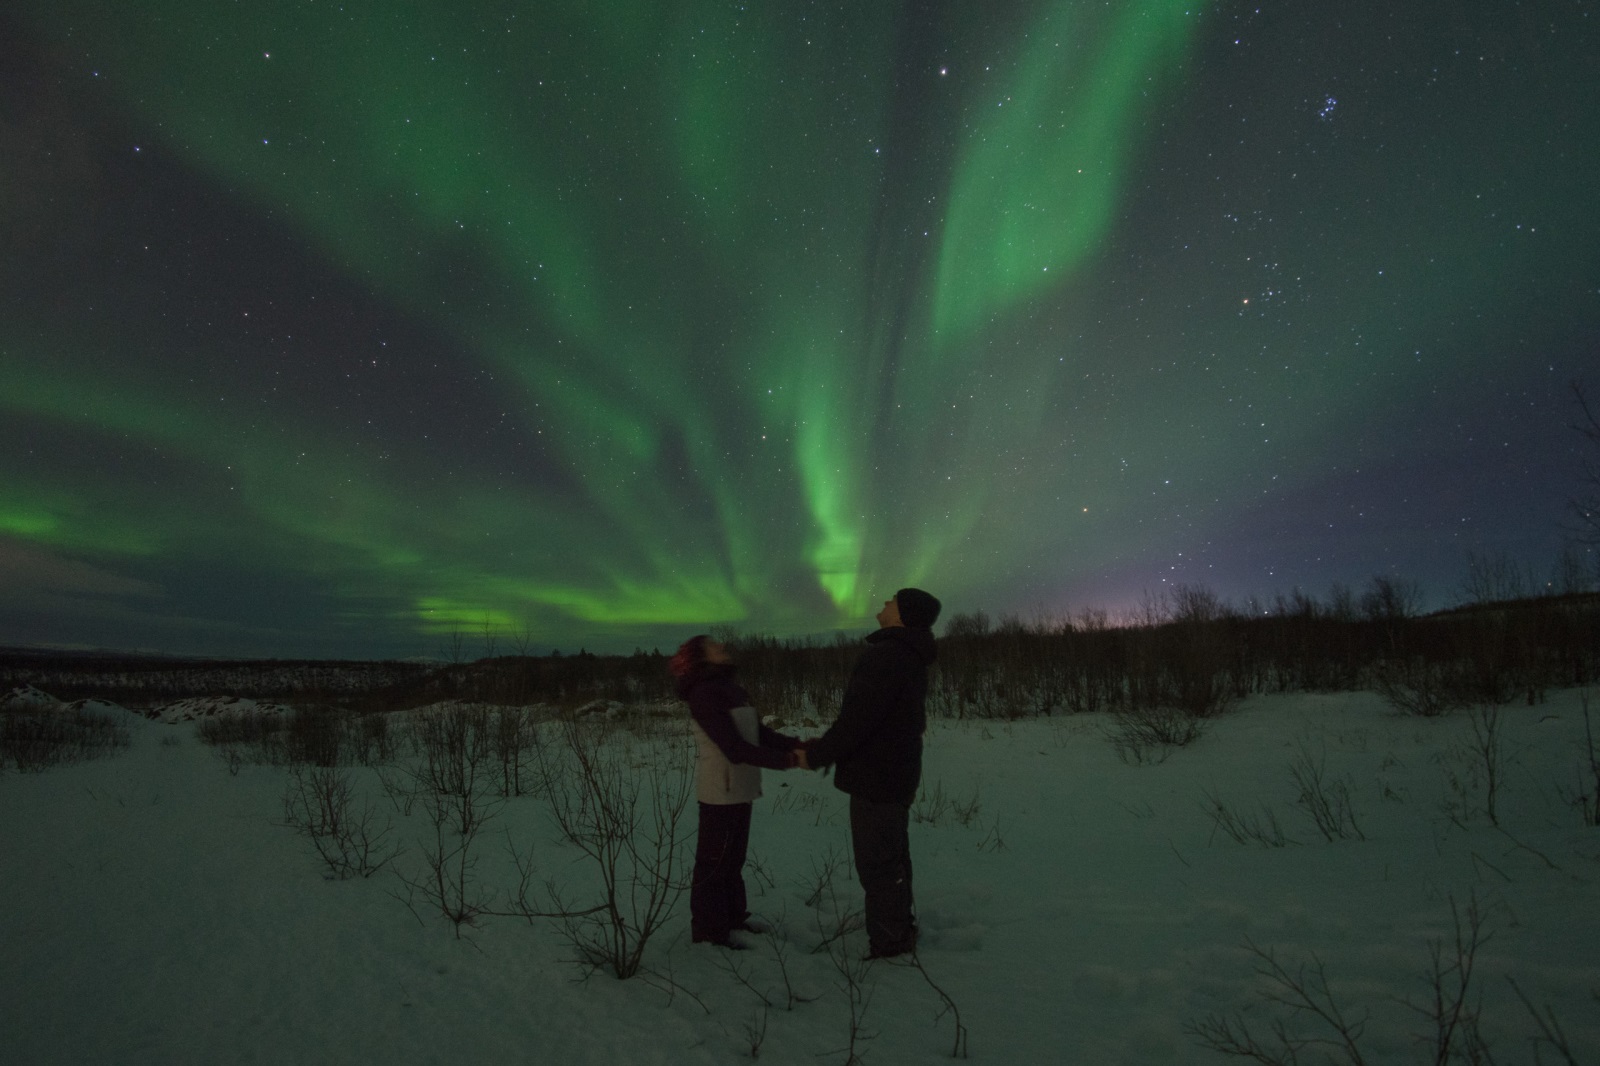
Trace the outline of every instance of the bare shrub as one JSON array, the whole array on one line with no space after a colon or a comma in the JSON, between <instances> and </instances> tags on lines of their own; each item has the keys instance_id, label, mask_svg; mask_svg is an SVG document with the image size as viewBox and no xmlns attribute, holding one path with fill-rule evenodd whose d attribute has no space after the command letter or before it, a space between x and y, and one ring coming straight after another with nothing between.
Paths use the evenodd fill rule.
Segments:
<instances>
[{"instance_id":1,"label":"bare shrub","mask_svg":"<svg viewBox=\"0 0 1600 1066\"><path fill-rule=\"evenodd\" d=\"M979 792L975 787L973 791L966 799L952 798L950 806L950 813L955 822L964 827L970 827L977 818L981 808L981 797Z\"/></svg>"},{"instance_id":2,"label":"bare shrub","mask_svg":"<svg viewBox=\"0 0 1600 1066\"><path fill-rule=\"evenodd\" d=\"M952 821L964 827L970 825L981 809L981 800L976 788L969 797L962 799L946 793L941 780L937 781L931 790L926 788L921 791L910 811L912 821L938 826Z\"/></svg>"},{"instance_id":3,"label":"bare shrub","mask_svg":"<svg viewBox=\"0 0 1600 1066\"><path fill-rule=\"evenodd\" d=\"M415 899L419 894L427 907L453 923L457 937L461 936L463 926L472 925L488 908L491 893L478 881L476 842L485 825L498 812L498 806L486 792L480 779L469 779L460 793L444 794L427 790L421 791L421 801L433 832L431 840L423 850L425 869L421 874L399 876L408 891L405 901L416 912Z\"/></svg>"},{"instance_id":4,"label":"bare shrub","mask_svg":"<svg viewBox=\"0 0 1600 1066\"><path fill-rule=\"evenodd\" d=\"M1470 714L1471 738L1461 744L1452 746L1450 759L1444 763L1444 776L1451 795L1443 804L1444 811L1455 824L1462 825L1480 813L1493 825L1499 827L1497 804L1499 788L1503 778L1501 721L1498 708L1491 706L1474 706Z\"/></svg>"},{"instance_id":5,"label":"bare shrub","mask_svg":"<svg viewBox=\"0 0 1600 1066\"><path fill-rule=\"evenodd\" d=\"M201 741L216 748L231 770L246 762L264 765L328 767L358 765L382 765L394 760L398 743L387 714L358 715L338 707L309 705L286 714L272 712L230 713L200 720L195 731Z\"/></svg>"},{"instance_id":6,"label":"bare shrub","mask_svg":"<svg viewBox=\"0 0 1600 1066\"><path fill-rule=\"evenodd\" d=\"M780 813L787 810L803 811L817 811L826 806L825 800L818 793L794 788L788 788L777 796L773 801L772 807L773 813Z\"/></svg>"},{"instance_id":7,"label":"bare shrub","mask_svg":"<svg viewBox=\"0 0 1600 1066\"><path fill-rule=\"evenodd\" d=\"M1459 686L1448 667L1442 664L1429 662L1419 656L1405 659L1390 659L1378 665L1373 674L1373 687L1390 706L1406 714L1419 717L1437 717L1466 705Z\"/></svg>"},{"instance_id":8,"label":"bare shrub","mask_svg":"<svg viewBox=\"0 0 1600 1066\"><path fill-rule=\"evenodd\" d=\"M1233 810L1214 794L1206 790L1202 807L1213 822L1212 841L1219 830L1237 843L1277 848L1297 843L1285 834L1274 812L1265 804L1261 805L1259 812L1248 814Z\"/></svg>"},{"instance_id":9,"label":"bare shrub","mask_svg":"<svg viewBox=\"0 0 1600 1066\"><path fill-rule=\"evenodd\" d=\"M784 1010L792 1010L797 1003L811 1002L816 997L803 995L796 991L792 978L789 972L787 955L789 946L788 938L782 934L771 937L769 941L784 987ZM776 928L781 931L783 927L781 919Z\"/></svg>"},{"instance_id":10,"label":"bare shrub","mask_svg":"<svg viewBox=\"0 0 1600 1066\"><path fill-rule=\"evenodd\" d=\"M1324 967L1314 953L1309 968L1303 964L1292 971L1269 949L1262 949L1247 940L1246 948L1257 960L1256 972L1269 981L1269 989L1261 994L1267 1002L1289 1009L1290 1018L1307 1018L1316 1022L1324 1035L1310 1037L1295 1035L1284 1018L1274 1018L1271 1024L1272 1036L1266 1037L1253 1030L1242 1014L1214 1015L1187 1023L1183 1029L1201 1045L1222 1054L1251 1059L1269 1066L1297 1066L1300 1051L1308 1047L1329 1048L1351 1066L1365 1066L1366 1060L1358 1046L1368 1017L1348 1018L1329 987Z\"/></svg>"},{"instance_id":11,"label":"bare shrub","mask_svg":"<svg viewBox=\"0 0 1600 1066\"><path fill-rule=\"evenodd\" d=\"M227 761L245 761L246 753L253 749L255 755L247 761L258 763L277 763L278 737L287 725L287 720L282 714L244 713L233 713L201 719L196 725L196 734L203 743L216 747Z\"/></svg>"},{"instance_id":12,"label":"bare shrub","mask_svg":"<svg viewBox=\"0 0 1600 1066\"><path fill-rule=\"evenodd\" d=\"M842 901L835 882L835 875L842 865L831 847L820 865L813 859L814 889L806 903L812 909L819 941L812 953L826 953L838 977L837 986L845 995L849 1010L845 1047L837 1049L845 1055L845 1066L862 1063L863 1046L878 1034L865 1028L865 1018L875 987L867 981L872 962L851 947L848 935L865 928L862 910L848 906Z\"/></svg>"},{"instance_id":13,"label":"bare shrub","mask_svg":"<svg viewBox=\"0 0 1600 1066\"><path fill-rule=\"evenodd\" d=\"M950 799L945 795L941 781L936 782L932 790L925 788L921 790L909 812L912 821L924 824L936 824L948 815Z\"/></svg>"},{"instance_id":14,"label":"bare shrub","mask_svg":"<svg viewBox=\"0 0 1600 1066\"><path fill-rule=\"evenodd\" d=\"M764 895L767 888L776 888L776 880L763 856L753 848L748 851L747 869L755 882L758 894Z\"/></svg>"},{"instance_id":15,"label":"bare shrub","mask_svg":"<svg viewBox=\"0 0 1600 1066\"><path fill-rule=\"evenodd\" d=\"M380 828L371 804L364 801L358 806L349 772L329 767L309 768L294 766L283 799L285 822L310 838L328 869L330 878L369 877L388 864L399 853L386 843L393 826L386 820Z\"/></svg>"},{"instance_id":16,"label":"bare shrub","mask_svg":"<svg viewBox=\"0 0 1600 1066\"><path fill-rule=\"evenodd\" d=\"M416 801L425 789L420 775L411 767L392 767L380 766L376 770L382 789L398 813L407 818L412 814Z\"/></svg>"},{"instance_id":17,"label":"bare shrub","mask_svg":"<svg viewBox=\"0 0 1600 1066\"><path fill-rule=\"evenodd\" d=\"M992 853L1007 850L1008 848L1002 834L998 814L993 822L980 838L977 846L979 851Z\"/></svg>"},{"instance_id":18,"label":"bare shrub","mask_svg":"<svg viewBox=\"0 0 1600 1066\"><path fill-rule=\"evenodd\" d=\"M419 772L424 787L438 794L459 794L466 779L487 776L496 792L507 798L531 793L537 787L536 756L539 734L532 709L525 707L493 707L477 703L452 703L417 713L410 725L411 746L421 757Z\"/></svg>"},{"instance_id":19,"label":"bare shrub","mask_svg":"<svg viewBox=\"0 0 1600 1066\"><path fill-rule=\"evenodd\" d=\"M1590 718L1590 695L1586 691L1581 697L1585 730L1584 753L1588 773L1582 777L1583 783L1575 800L1580 810L1585 824L1589 826L1600 826L1600 750L1597 746Z\"/></svg>"},{"instance_id":20,"label":"bare shrub","mask_svg":"<svg viewBox=\"0 0 1600 1066\"><path fill-rule=\"evenodd\" d=\"M1237 694L1237 685L1230 666L1233 637L1227 625L1228 608L1207 589L1180 585L1176 590L1176 620L1165 635L1171 646L1165 655L1166 663L1160 699L1151 702L1171 703L1192 717L1202 719L1220 716L1232 704Z\"/></svg>"},{"instance_id":21,"label":"bare shrub","mask_svg":"<svg viewBox=\"0 0 1600 1066\"><path fill-rule=\"evenodd\" d=\"M384 765L393 761L398 753L399 739L392 725L393 715L385 713L364 714L347 721L346 730L353 752L353 761L362 765Z\"/></svg>"},{"instance_id":22,"label":"bare shrub","mask_svg":"<svg viewBox=\"0 0 1600 1066\"><path fill-rule=\"evenodd\" d=\"M1582 469L1585 495L1575 497L1568 502L1574 526L1573 531L1578 541L1588 545L1600 545L1600 463L1595 462L1595 450L1590 450L1584 458ZM1584 436L1595 449L1600 450L1600 411L1590 405L1585 385L1580 379L1569 382L1569 387L1578 406L1581 417L1580 421L1571 427Z\"/></svg>"},{"instance_id":23,"label":"bare shrub","mask_svg":"<svg viewBox=\"0 0 1600 1066\"><path fill-rule=\"evenodd\" d=\"M833 891L833 882L836 872L848 865L848 858L846 854L831 843L827 848L820 862L813 854L811 858L812 874L809 879L801 878L800 886L805 892L804 905L809 908L815 908L821 906L824 897Z\"/></svg>"},{"instance_id":24,"label":"bare shrub","mask_svg":"<svg viewBox=\"0 0 1600 1066\"><path fill-rule=\"evenodd\" d=\"M407 786L404 776L384 775L381 779L392 803L404 812L420 799L432 830L432 838L423 851L425 870L420 874L400 876L408 891L408 907L420 895L426 906L452 922L458 935L488 909L490 893L477 879L476 841L487 823L497 814L501 804L496 801L488 712L482 706L458 704L420 717L413 723L413 739L418 749L418 761L404 771L412 783Z\"/></svg>"},{"instance_id":25,"label":"bare shrub","mask_svg":"<svg viewBox=\"0 0 1600 1066\"><path fill-rule=\"evenodd\" d=\"M1348 777L1329 780L1326 770L1324 753L1314 755L1303 742L1291 762L1291 775L1297 789L1296 806L1306 813L1327 842L1342 839L1366 839L1356 816Z\"/></svg>"},{"instance_id":26,"label":"bare shrub","mask_svg":"<svg viewBox=\"0 0 1600 1066\"><path fill-rule=\"evenodd\" d=\"M109 717L77 708L70 710L43 712L12 710L0 712L0 771L9 763L22 772L40 772L50 767L110 756L131 744L128 728Z\"/></svg>"},{"instance_id":27,"label":"bare shrub","mask_svg":"<svg viewBox=\"0 0 1600 1066\"><path fill-rule=\"evenodd\" d=\"M962 1021L958 1005L945 989L935 982L917 953L913 950L909 958L910 964L919 971L930 988L940 1000L941 1006L935 1017L935 1023L947 1013L952 1016L954 1027L954 1034L951 1054L952 1058L964 1059L968 1057L968 1030Z\"/></svg>"},{"instance_id":28,"label":"bare shrub","mask_svg":"<svg viewBox=\"0 0 1600 1066\"><path fill-rule=\"evenodd\" d=\"M230 775L236 776L246 762L267 765L283 762L282 734L289 720L283 714L219 714L195 723L195 734L202 744L208 744L215 749Z\"/></svg>"},{"instance_id":29,"label":"bare shrub","mask_svg":"<svg viewBox=\"0 0 1600 1066\"><path fill-rule=\"evenodd\" d=\"M1548 1044L1568 1066L1580 1066L1553 1010L1546 1005L1541 1012L1513 979L1508 976L1508 983L1540 1029L1540 1035L1532 1039L1536 1064L1542 1062L1539 1052L1540 1046ZM1600 1004L1600 991L1592 996Z\"/></svg>"},{"instance_id":30,"label":"bare shrub","mask_svg":"<svg viewBox=\"0 0 1600 1066\"><path fill-rule=\"evenodd\" d=\"M489 712L482 705L457 703L420 716L413 725L414 738L420 750L421 762L417 769L420 780L436 796L464 796L475 789L493 754Z\"/></svg>"},{"instance_id":31,"label":"bare shrub","mask_svg":"<svg viewBox=\"0 0 1600 1066\"><path fill-rule=\"evenodd\" d=\"M714 956L714 962L753 994L758 1002L752 1020L745 1025L748 1051L752 1058L758 1058L765 1039L770 1010L778 1004L779 993L774 989L758 986L752 975L752 967L739 961L745 953L717 952ZM789 944L780 921L771 931L773 936L762 938L771 951L783 985L781 1008L791 1012L797 1003L812 1002L816 997L799 995L795 990L788 967L787 956Z\"/></svg>"},{"instance_id":32,"label":"bare shrub","mask_svg":"<svg viewBox=\"0 0 1600 1066\"><path fill-rule=\"evenodd\" d=\"M1424 598L1419 584L1413 580L1376 574L1369 582L1366 591L1361 595L1359 603L1361 610L1369 620L1380 622L1398 622L1413 618L1421 611Z\"/></svg>"},{"instance_id":33,"label":"bare shrub","mask_svg":"<svg viewBox=\"0 0 1600 1066\"><path fill-rule=\"evenodd\" d=\"M280 737L283 761L291 765L304 764L321 767L339 766L345 738L341 720L343 714L334 708L314 707L303 707L295 709Z\"/></svg>"},{"instance_id":34,"label":"bare shrub","mask_svg":"<svg viewBox=\"0 0 1600 1066\"><path fill-rule=\"evenodd\" d=\"M768 991L758 987L751 976L751 968L738 961L743 952L716 952L713 956L713 962L755 995L763 1007L770 1007L773 1003L772 995Z\"/></svg>"},{"instance_id":35,"label":"bare shrub","mask_svg":"<svg viewBox=\"0 0 1600 1066\"><path fill-rule=\"evenodd\" d=\"M1363 1049L1362 1042L1370 1011L1351 1012L1331 989L1323 962L1312 952L1309 963L1291 967L1277 958L1274 952L1246 941L1245 949L1256 959L1256 973L1268 981L1260 998L1284 1011L1268 1020L1266 1033L1238 1013L1188 1021L1183 1029L1201 1045L1219 1053L1274 1066L1297 1066L1305 1053L1317 1052L1317 1060L1359 1066L1378 1061ZM1473 981L1477 952L1490 938L1475 898L1463 910L1451 899L1452 936L1429 940L1429 996L1423 1003L1401 1002L1426 1020L1429 1032L1419 1035L1429 1061L1437 1065L1489 1066L1495 1061L1481 1028L1481 1002L1474 994ZM1540 1045L1549 1045L1572 1066L1577 1065L1553 1012L1536 1009L1513 980L1511 985L1541 1030L1532 1040L1537 1063Z\"/></svg>"},{"instance_id":36,"label":"bare shrub","mask_svg":"<svg viewBox=\"0 0 1600 1066\"><path fill-rule=\"evenodd\" d=\"M747 1050L752 1060L759 1059L767 1031L769 1006L763 1002L754 1012L751 1020L747 1021L744 1028Z\"/></svg>"},{"instance_id":37,"label":"bare shrub","mask_svg":"<svg viewBox=\"0 0 1600 1066\"><path fill-rule=\"evenodd\" d=\"M496 766L495 772L499 791L503 796L520 796L532 790L537 779L534 769L537 763L536 751L539 741L539 734L531 713L527 707L501 707L493 714L492 743Z\"/></svg>"},{"instance_id":38,"label":"bare shrub","mask_svg":"<svg viewBox=\"0 0 1600 1066\"><path fill-rule=\"evenodd\" d=\"M1164 761L1174 748L1186 746L1201 738L1208 722L1177 707L1161 705L1126 709L1114 713L1105 733L1123 762L1133 764L1158 763Z\"/></svg>"},{"instance_id":39,"label":"bare shrub","mask_svg":"<svg viewBox=\"0 0 1600 1066\"><path fill-rule=\"evenodd\" d=\"M1472 708L1469 719L1472 732L1471 750L1476 759L1476 764L1482 775L1484 802L1484 812L1492 824L1498 826L1497 799L1502 776L1502 733L1499 707L1490 705L1480 705Z\"/></svg>"},{"instance_id":40,"label":"bare shrub","mask_svg":"<svg viewBox=\"0 0 1600 1066\"><path fill-rule=\"evenodd\" d=\"M1220 620L1231 613L1227 603L1212 590L1204 585L1179 584L1171 589L1168 599L1173 620L1180 623L1202 624Z\"/></svg>"},{"instance_id":41,"label":"bare shrub","mask_svg":"<svg viewBox=\"0 0 1600 1066\"><path fill-rule=\"evenodd\" d=\"M1453 942L1447 945L1441 938L1430 941L1431 975L1431 1001L1421 1006L1405 1002L1414 1010L1428 1019L1433 1029L1432 1045L1437 1063L1444 1064L1458 1056L1470 1063L1488 1062L1488 1050L1480 1031L1480 1008L1477 1002L1468 1002L1477 949L1489 939L1475 898L1470 900L1463 916L1452 897L1450 904L1453 928Z\"/></svg>"},{"instance_id":42,"label":"bare shrub","mask_svg":"<svg viewBox=\"0 0 1600 1066\"><path fill-rule=\"evenodd\" d=\"M669 749L636 766L624 745L611 743L583 722L562 722L562 745L539 749L541 786L560 834L585 855L600 884L600 903L582 910L570 907L554 884L547 886L556 912L560 912L564 936L590 970L605 967L621 980L639 974L647 945L663 925L687 885L683 866L687 840L678 827L690 792L687 752Z\"/></svg>"},{"instance_id":43,"label":"bare shrub","mask_svg":"<svg viewBox=\"0 0 1600 1066\"><path fill-rule=\"evenodd\" d=\"M319 773L295 766L291 772L282 799L283 823L307 835L319 836L328 834L341 818L351 799L352 792L347 775L332 771Z\"/></svg>"},{"instance_id":44,"label":"bare shrub","mask_svg":"<svg viewBox=\"0 0 1600 1066\"><path fill-rule=\"evenodd\" d=\"M1516 561L1507 551L1483 552L1469 550L1467 554L1467 574L1458 591L1465 602L1480 605L1528 598L1538 586L1529 565Z\"/></svg>"},{"instance_id":45,"label":"bare shrub","mask_svg":"<svg viewBox=\"0 0 1600 1066\"><path fill-rule=\"evenodd\" d=\"M946 639L970 637L982 637L988 635L991 629L990 617L984 612L980 610L967 613L958 613L953 615L945 622L943 635Z\"/></svg>"},{"instance_id":46,"label":"bare shrub","mask_svg":"<svg viewBox=\"0 0 1600 1066\"><path fill-rule=\"evenodd\" d=\"M828 953L839 976L838 987L845 993L849 1007L849 1018L845 1048L840 1049L845 1053L845 1066L855 1066L863 1061L863 1045L876 1037L876 1033L865 1028L865 1018L875 988L866 981L871 963L865 957L853 954L846 940L841 937L834 941Z\"/></svg>"},{"instance_id":47,"label":"bare shrub","mask_svg":"<svg viewBox=\"0 0 1600 1066\"><path fill-rule=\"evenodd\" d=\"M1236 698L1233 681L1224 669L1209 663L1183 664L1174 673L1175 701L1180 708L1194 718L1201 719L1216 717L1224 713Z\"/></svg>"}]
</instances>

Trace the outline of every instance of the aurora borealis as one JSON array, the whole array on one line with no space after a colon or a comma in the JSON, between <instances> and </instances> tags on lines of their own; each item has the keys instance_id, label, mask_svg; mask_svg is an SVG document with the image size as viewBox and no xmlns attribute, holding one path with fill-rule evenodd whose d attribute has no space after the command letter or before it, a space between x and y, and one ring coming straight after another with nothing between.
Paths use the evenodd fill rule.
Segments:
<instances>
[{"instance_id":1,"label":"aurora borealis","mask_svg":"<svg viewBox=\"0 0 1600 1066\"><path fill-rule=\"evenodd\" d=\"M1169 582L1200 583L1234 599L1391 573L1421 582L1433 607L1448 601L1468 551L1505 552L1546 570L1582 465L1567 382L1600 371L1600 43L1594 3L1236 4L1148 0L866 4L675 1L144 3L24 0L0 16L0 224L6 243L0 327L0 642L319 658L431 654L452 630L571 650L665 646L715 624L783 635L862 626L895 587L920 583L958 612L1114 610Z\"/></svg>"}]
</instances>

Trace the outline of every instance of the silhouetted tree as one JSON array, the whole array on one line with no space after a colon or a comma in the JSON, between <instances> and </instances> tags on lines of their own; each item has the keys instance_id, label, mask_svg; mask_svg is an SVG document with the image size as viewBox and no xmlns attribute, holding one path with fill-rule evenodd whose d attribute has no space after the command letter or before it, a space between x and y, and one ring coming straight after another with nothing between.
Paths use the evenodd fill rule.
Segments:
<instances>
[{"instance_id":1,"label":"silhouetted tree","mask_svg":"<svg viewBox=\"0 0 1600 1066\"><path fill-rule=\"evenodd\" d=\"M1600 419L1588 402L1583 381L1574 380L1570 386L1582 417L1573 427L1594 446L1594 450L1582 460L1583 488L1580 495L1568 502L1575 525L1574 533L1580 542L1591 545L1600 545L1600 463L1595 460L1595 452L1600 452Z\"/></svg>"},{"instance_id":2,"label":"silhouetted tree","mask_svg":"<svg viewBox=\"0 0 1600 1066\"><path fill-rule=\"evenodd\" d=\"M1518 563L1505 551L1481 553L1469 550L1467 557L1468 574L1459 591L1465 602L1478 605L1522 599L1532 594L1535 582L1528 568Z\"/></svg>"},{"instance_id":3,"label":"silhouetted tree","mask_svg":"<svg viewBox=\"0 0 1600 1066\"><path fill-rule=\"evenodd\" d=\"M1372 621L1392 622L1412 618L1420 612L1422 601L1422 594L1417 582L1375 574L1361 598L1361 607L1364 614Z\"/></svg>"}]
</instances>

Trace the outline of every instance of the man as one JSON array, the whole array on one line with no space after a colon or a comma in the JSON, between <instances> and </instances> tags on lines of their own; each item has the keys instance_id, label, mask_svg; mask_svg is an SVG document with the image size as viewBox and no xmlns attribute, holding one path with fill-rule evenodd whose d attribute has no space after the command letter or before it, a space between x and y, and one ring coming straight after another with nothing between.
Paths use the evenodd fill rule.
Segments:
<instances>
[{"instance_id":1,"label":"man","mask_svg":"<svg viewBox=\"0 0 1600 1066\"><path fill-rule=\"evenodd\" d=\"M881 629L865 638L869 646L858 660L844 694L838 718L822 737L802 749L800 766L817 769L836 764L835 786L850 795L850 821L856 870L863 887L870 958L894 957L915 950L917 931L913 915L912 870L908 837L909 810L920 783L928 668L936 656L932 628L942 606L935 597L917 588L899 590L876 617Z\"/></svg>"}]
</instances>

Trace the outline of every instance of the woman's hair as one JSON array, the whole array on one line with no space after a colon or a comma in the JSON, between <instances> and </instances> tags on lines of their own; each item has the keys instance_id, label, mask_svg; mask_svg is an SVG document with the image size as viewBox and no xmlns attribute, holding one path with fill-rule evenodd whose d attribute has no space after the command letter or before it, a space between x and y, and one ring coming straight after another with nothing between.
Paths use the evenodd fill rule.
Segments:
<instances>
[{"instance_id":1,"label":"woman's hair","mask_svg":"<svg viewBox=\"0 0 1600 1066\"><path fill-rule=\"evenodd\" d=\"M710 638L705 633L692 637L683 643L669 662L669 669L673 675L681 681L686 678L700 665L706 661L705 645Z\"/></svg>"}]
</instances>

